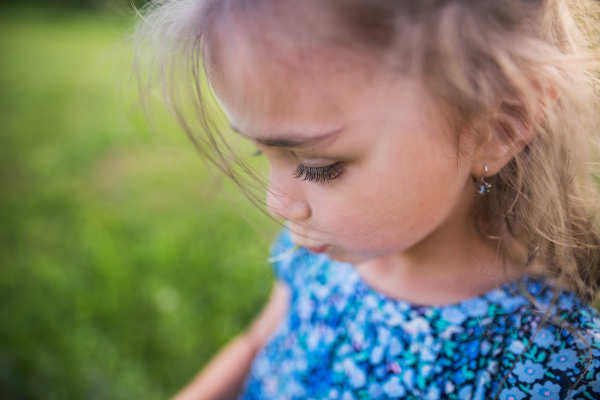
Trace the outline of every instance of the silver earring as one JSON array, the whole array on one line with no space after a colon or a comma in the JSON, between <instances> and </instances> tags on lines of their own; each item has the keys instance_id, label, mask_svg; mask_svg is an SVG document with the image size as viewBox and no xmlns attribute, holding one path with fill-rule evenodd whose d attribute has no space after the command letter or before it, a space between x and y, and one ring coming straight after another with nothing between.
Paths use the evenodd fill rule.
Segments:
<instances>
[{"instance_id":1,"label":"silver earring","mask_svg":"<svg viewBox=\"0 0 600 400\"><path fill-rule=\"evenodd\" d=\"M482 177L478 180L474 177L473 178L475 182L475 185L477 189L479 194L483 195L487 194L492 186L491 184L485 181L485 177L486 177L488 171L487 166L484 165L485 172Z\"/></svg>"}]
</instances>

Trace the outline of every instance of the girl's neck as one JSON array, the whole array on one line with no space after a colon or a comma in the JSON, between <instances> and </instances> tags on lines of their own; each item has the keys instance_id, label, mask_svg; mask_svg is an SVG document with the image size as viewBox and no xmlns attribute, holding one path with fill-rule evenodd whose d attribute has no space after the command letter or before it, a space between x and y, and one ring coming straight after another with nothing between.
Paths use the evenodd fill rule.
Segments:
<instances>
[{"instance_id":1,"label":"girl's neck","mask_svg":"<svg viewBox=\"0 0 600 400\"><path fill-rule=\"evenodd\" d=\"M476 202L483 199L469 195L435 231L406 251L388 256L367 261L356 265L356 269L366 283L374 289L391 297L411 302L415 304L431 306L449 304L475 297L504 283L519 278L525 274L524 268L509 260L504 261L498 251L497 243L481 237L474 224L465 221L473 221L469 216ZM515 247L510 253L519 255L516 259L521 259L522 251Z\"/></svg>"}]
</instances>

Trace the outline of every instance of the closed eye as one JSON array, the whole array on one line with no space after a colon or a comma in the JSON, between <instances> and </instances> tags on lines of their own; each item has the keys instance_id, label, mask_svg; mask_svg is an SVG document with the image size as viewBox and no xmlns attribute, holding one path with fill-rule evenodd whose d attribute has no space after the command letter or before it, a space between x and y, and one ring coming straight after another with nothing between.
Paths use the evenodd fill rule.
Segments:
<instances>
[{"instance_id":1,"label":"closed eye","mask_svg":"<svg viewBox=\"0 0 600 400\"><path fill-rule=\"evenodd\" d=\"M338 179L344 170L343 166L339 163L335 163L330 165L322 167L308 167L300 164L294 172L294 178L312 182L321 183L329 183L335 179Z\"/></svg>"}]
</instances>

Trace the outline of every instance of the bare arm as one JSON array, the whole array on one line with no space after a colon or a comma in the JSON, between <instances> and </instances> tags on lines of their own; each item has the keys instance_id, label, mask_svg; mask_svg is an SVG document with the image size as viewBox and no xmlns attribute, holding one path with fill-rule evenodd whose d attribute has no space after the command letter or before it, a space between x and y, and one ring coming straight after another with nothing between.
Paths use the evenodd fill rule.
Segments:
<instances>
[{"instance_id":1,"label":"bare arm","mask_svg":"<svg viewBox=\"0 0 600 400\"><path fill-rule=\"evenodd\" d=\"M213 358L203 370L196 376L192 382L173 398L173 400L227 400L236 398L258 350L263 347L268 337L283 318L288 309L289 289L284 283L277 282L270 296L269 300L259 315L253 322L246 331L235 338Z\"/></svg>"}]
</instances>

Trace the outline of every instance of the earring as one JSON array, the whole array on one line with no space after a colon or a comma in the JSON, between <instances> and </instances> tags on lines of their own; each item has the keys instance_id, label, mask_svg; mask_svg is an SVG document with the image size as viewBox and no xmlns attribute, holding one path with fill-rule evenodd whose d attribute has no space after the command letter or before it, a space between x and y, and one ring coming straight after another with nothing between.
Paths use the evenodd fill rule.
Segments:
<instances>
[{"instance_id":1,"label":"earring","mask_svg":"<svg viewBox=\"0 0 600 400\"><path fill-rule=\"evenodd\" d=\"M475 177L473 177L475 184L479 194L483 195L487 194L492 186L491 184L485 181L485 177L486 177L488 171L487 166L484 165L485 172L478 182Z\"/></svg>"}]
</instances>

